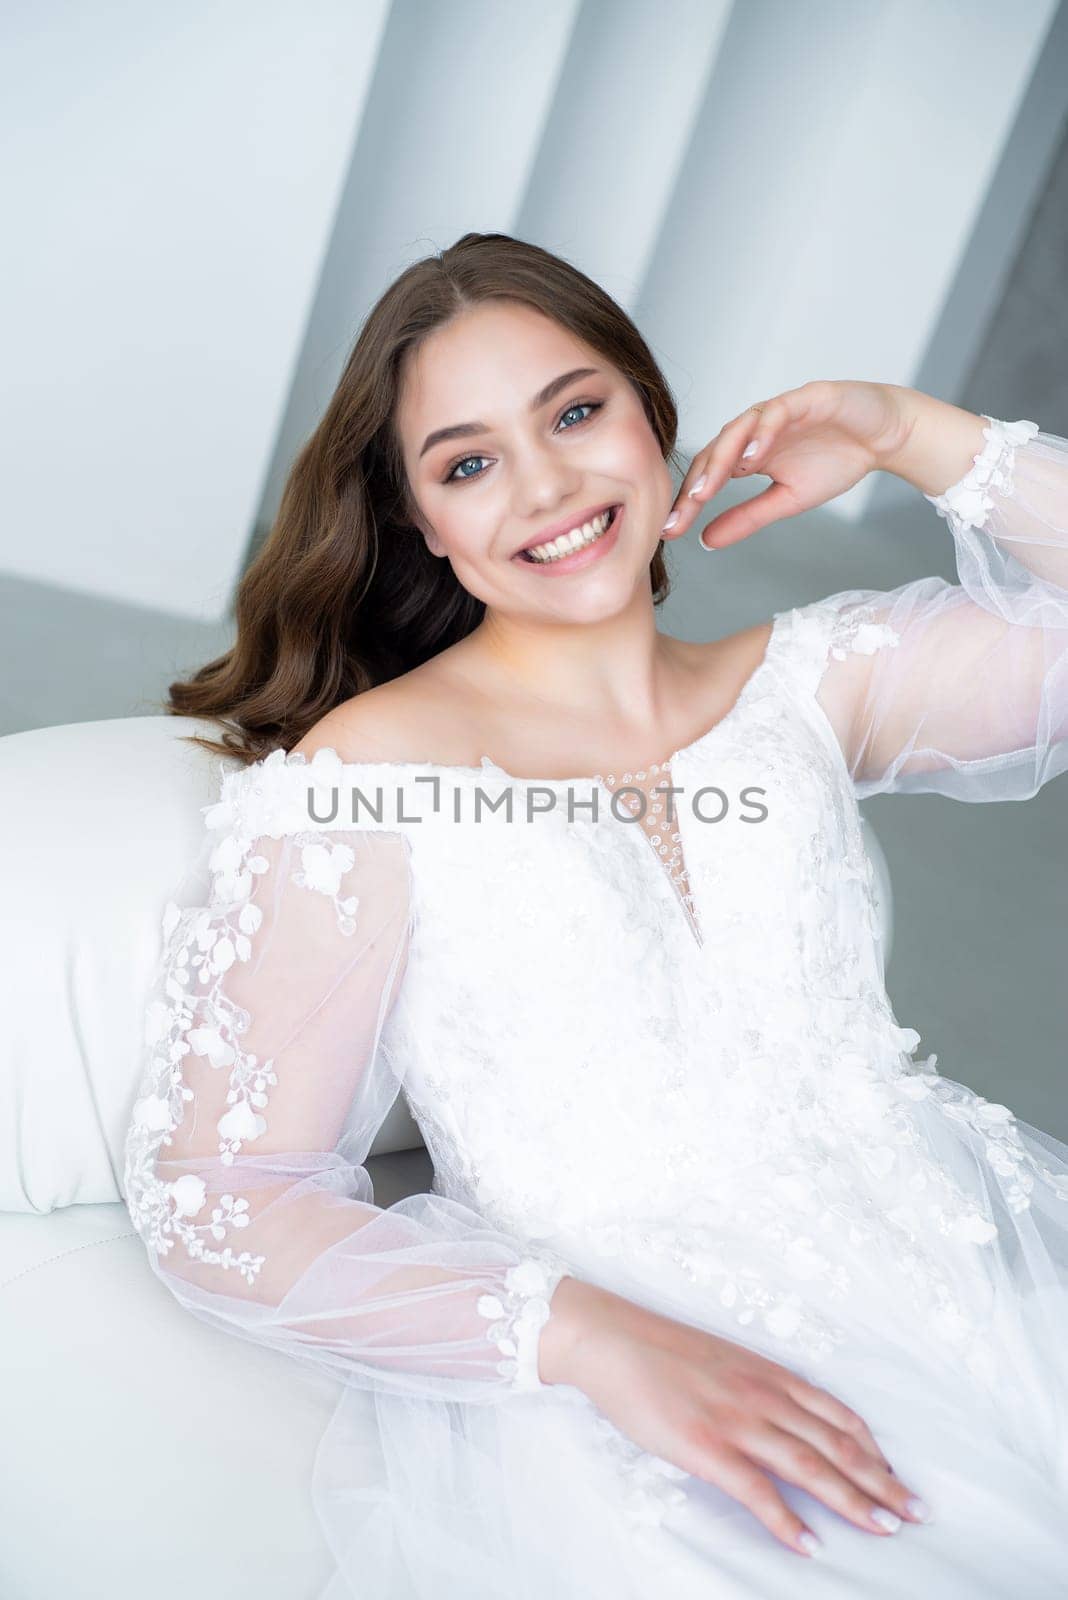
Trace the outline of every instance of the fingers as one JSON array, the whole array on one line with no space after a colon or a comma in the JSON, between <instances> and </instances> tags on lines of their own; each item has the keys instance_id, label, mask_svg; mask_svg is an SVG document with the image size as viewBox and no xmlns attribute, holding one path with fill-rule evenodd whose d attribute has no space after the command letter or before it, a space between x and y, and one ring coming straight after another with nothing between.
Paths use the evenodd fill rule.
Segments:
<instances>
[{"instance_id":1,"label":"fingers","mask_svg":"<svg viewBox=\"0 0 1068 1600\"><path fill-rule=\"evenodd\" d=\"M707 1459L698 1475L721 1489L744 1506L781 1542L795 1552L810 1556L818 1550L820 1542L812 1531L788 1505L765 1472L740 1451L721 1445Z\"/></svg>"},{"instance_id":2,"label":"fingers","mask_svg":"<svg viewBox=\"0 0 1068 1600\"><path fill-rule=\"evenodd\" d=\"M772 1470L783 1480L796 1484L865 1531L885 1535L899 1530L910 1492L866 1451L857 1438L840 1433L825 1440L825 1450L770 1422L760 1422L747 1432L741 1445L753 1461ZM810 1419L817 1427L826 1425Z\"/></svg>"},{"instance_id":3,"label":"fingers","mask_svg":"<svg viewBox=\"0 0 1068 1600\"><path fill-rule=\"evenodd\" d=\"M891 1465L881 1451L874 1454L862 1439L814 1416L803 1408L799 1408L795 1415L781 1422L776 1417L773 1425L815 1447L840 1471L898 1517L908 1518L908 1522L924 1522L910 1510L910 1502L915 1502L915 1494L891 1471Z\"/></svg>"},{"instance_id":4,"label":"fingers","mask_svg":"<svg viewBox=\"0 0 1068 1600\"><path fill-rule=\"evenodd\" d=\"M786 1386L787 1394L792 1401L843 1432L850 1433L859 1438L872 1455L883 1462L889 1470L893 1469L862 1418L831 1393L807 1382L798 1376L790 1373Z\"/></svg>"},{"instance_id":5,"label":"fingers","mask_svg":"<svg viewBox=\"0 0 1068 1600\"><path fill-rule=\"evenodd\" d=\"M730 477L745 476L759 470L785 428L804 419L817 423L834 413L838 384L825 380L815 380L761 402L760 412L750 406L725 426L711 443L693 458L673 507L671 527L662 530L662 539L681 538L692 525L704 504L720 491ZM735 518L734 508L706 526L704 534L715 528L715 537L701 537L705 549L718 549L747 536L779 517L796 515L801 507L782 496L774 500L761 495L748 502L748 506L759 505L755 520Z\"/></svg>"},{"instance_id":6,"label":"fingers","mask_svg":"<svg viewBox=\"0 0 1068 1600\"><path fill-rule=\"evenodd\" d=\"M692 525L704 506L721 488L737 467L749 470L750 461L742 462L742 453L757 432L757 425L764 420L762 414L750 409L725 426L710 445L696 454L690 464L672 508L672 513L678 520L662 531L662 538L673 540L682 537Z\"/></svg>"},{"instance_id":7,"label":"fingers","mask_svg":"<svg viewBox=\"0 0 1068 1600\"><path fill-rule=\"evenodd\" d=\"M706 549L717 550L739 542L760 528L778 520L796 515L800 508L788 486L773 482L767 489L722 513L707 524L700 535L700 542Z\"/></svg>"}]
</instances>

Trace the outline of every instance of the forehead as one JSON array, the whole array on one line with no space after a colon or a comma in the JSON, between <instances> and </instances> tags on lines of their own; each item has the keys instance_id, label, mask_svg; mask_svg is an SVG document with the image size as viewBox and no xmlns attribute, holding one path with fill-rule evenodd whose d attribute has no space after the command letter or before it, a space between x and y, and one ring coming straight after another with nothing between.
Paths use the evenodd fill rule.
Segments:
<instances>
[{"instance_id":1,"label":"forehead","mask_svg":"<svg viewBox=\"0 0 1068 1600\"><path fill-rule=\"evenodd\" d=\"M555 375L577 365L607 366L603 359L575 334L533 308L509 302L488 302L463 312L427 336L418 347L408 352L402 365L397 419L403 434L419 435L419 442L433 428L478 419L487 423L526 411L531 396Z\"/></svg>"}]
</instances>

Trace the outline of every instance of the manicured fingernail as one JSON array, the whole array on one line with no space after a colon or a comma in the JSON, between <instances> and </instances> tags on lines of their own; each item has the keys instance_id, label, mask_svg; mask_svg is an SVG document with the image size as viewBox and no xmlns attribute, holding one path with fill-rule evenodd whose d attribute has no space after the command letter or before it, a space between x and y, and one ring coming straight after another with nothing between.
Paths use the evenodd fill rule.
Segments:
<instances>
[{"instance_id":1,"label":"manicured fingernail","mask_svg":"<svg viewBox=\"0 0 1068 1600\"><path fill-rule=\"evenodd\" d=\"M662 531L666 531L673 527L679 520L679 513L677 510L672 512L663 526Z\"/></svg>"},{"instance_id":2,"label":"manicured fingernail","mask_svg":"<svg viewBox=\"0 0 1068 1600\"><path fill-rule=\"evenodd\" d=\"M924 1522L929 1521L932 1515L929 1508L919 1497L911 1497L906 1503L906 1508L910 1516Z\"/></svg>"},{"instance_id":3,"label":"manicured fingernail","mask_svg":"<svg viewBox=\"0 0 1068 1600\"><path fill-rule=\"evenodd\" d=\"M702 474L696 481L689 492L690 497L695 495L703 489L707 480L706 475Z\"/></svg>"},{"instance_id":4,"label":"manicured fingernail","mask_svg":"<svg viewBox=\"0 0 1068 1600\"><path fill-rule=\"evenodd\" d=\"M870 1520L890 1533L896 1532L902 1525L901 1518L884 1507L875 1507L870 1513Z\"/></svg>"},{"instance_id":5,"label":"manicured fingernail","mask_svg":"<svg viewBox=\"0 0 1068 1600\"><path fill-rule=\"evenodd\" d=\"M706 542L703 539L699 538L698 543L700 548L705 551L711 553L716 551L717 547Z\"/></svg>"},{"instance_id":6,"label":"manicured fingernail","mask_svg":"<svg viewBox=\"0 0 1068 1600\"><path fill-rule=\"evenodd\" d=\"M815 1534L806 1529L797 1536L797 1545L809 1555L815 1555L822 1549L822 1544Z\"/></svg>"},{"instance_id":7,"label":"manicured fingernail","mask_svg":"<svg viewBox=\"0 0 1068 1600\"><path fill-rule=\"evenodd\" d=\"M760 448L758 440L754 440L750 442L742 453L742 459L750 458L756 454Z\"/></svg>"}]
</instances>

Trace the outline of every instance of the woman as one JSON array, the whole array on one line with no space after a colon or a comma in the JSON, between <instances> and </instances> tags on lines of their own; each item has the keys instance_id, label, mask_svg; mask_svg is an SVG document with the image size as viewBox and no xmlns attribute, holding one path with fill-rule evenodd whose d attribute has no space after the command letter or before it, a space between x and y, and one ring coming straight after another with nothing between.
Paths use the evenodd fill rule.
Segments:
<instances>
[{"instance_id":1,"label":"woman","mask_svg":"<svg viewBox=\"0 0 1068 1600\"><path fill-rule=\"evenodd\" d=\"M167 907L146 1067L127 1142L126 1197L155 1271L193 1315L332 1373L344 1387L316 1464L315 1502L338 1566L330 1595L637 1596L667 1577L674 1595L1053 1596L1064 1566L1068 1148L911 1057L920 1036L897 1025L886 996L858 796L934 791L966 800L1024 799L1068 765L1068 441L877 382L815 382L745 410L698 454L673 495L674 405L642 337L604 291L559 258L503 235L473 235L403 273L372 310L321 423L294 465L275 527L240 586L234 649L171 690L170 710L218 719L229 764L206 820L202 886ZM681 537L728 477L755 469L773 484L705 529L709 550L837 495L874 469L896 473L931 499L952 530L961 584L925 577L891 592L847 591L704 645L659 633L664 539ZM376 1209L363 1160L402 1084L435 1163L434 1192Z\"/></svg>"}]
</instances>

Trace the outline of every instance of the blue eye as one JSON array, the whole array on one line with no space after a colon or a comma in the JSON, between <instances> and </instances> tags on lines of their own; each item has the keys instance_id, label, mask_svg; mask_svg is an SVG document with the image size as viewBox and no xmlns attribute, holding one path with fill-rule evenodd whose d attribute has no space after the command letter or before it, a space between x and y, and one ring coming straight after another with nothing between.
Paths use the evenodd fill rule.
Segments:
<instances>
[{"instance_id":1,"label":"blue eye","mask_svg":"<svg viewBox=\"0 0 1068 1600\"><path fill-rule=\"evenodd\" d=\"M449 482L464 481L466 477L473 475L465 474L461 474L459 480L453 475L470 462L485 460L483 457L470 456L462 459L450 472L448 476L444 481Z\"/></svg>"},{"instance_id":2,"label":"blue eye","mask_svg":"<svg viewBox=\"0 0 1068 1600\"><path fill-rule=\"evenodd\" d=\"M484 475L484 470L472 473L461 473L459 477L456 476L460 469L473 462L484 461L488 458L476 455L471 455L459 459L451 465L443 482L452 483L471 481ZM604 402L578 402L569 406L562 414L559 420L561 423L574 412L584 411L592 415L603 407ZM581 416L578 424L574 424L564 431L572 431L573 427L589 420L589 416Z\"/></svg>"}]
</instances>

